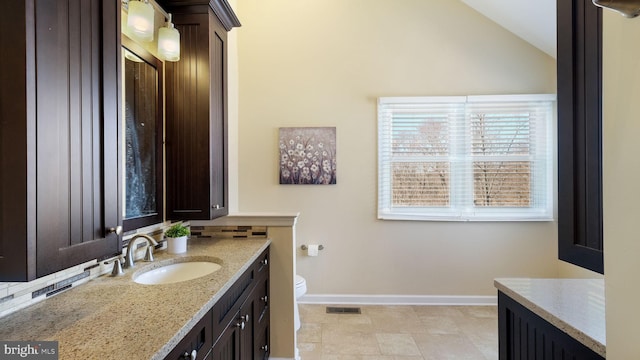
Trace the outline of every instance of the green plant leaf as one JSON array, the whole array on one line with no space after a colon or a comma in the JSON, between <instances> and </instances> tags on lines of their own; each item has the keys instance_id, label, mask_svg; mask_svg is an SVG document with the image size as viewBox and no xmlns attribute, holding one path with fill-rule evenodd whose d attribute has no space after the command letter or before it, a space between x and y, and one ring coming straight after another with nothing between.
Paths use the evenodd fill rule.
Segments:
<instances>
[{"instance_id":1,"label":"green plant leaf","mask_svg":"<svg viewBox=\"0 0 640 360\"><path fill-rule=\"evenodd\" d=\"M190 234L190 229L186 227L181 224L175 224L165 231L165 236L167 237L176 238L184 236L189 236Z\"/></svg>"}]
</instances>

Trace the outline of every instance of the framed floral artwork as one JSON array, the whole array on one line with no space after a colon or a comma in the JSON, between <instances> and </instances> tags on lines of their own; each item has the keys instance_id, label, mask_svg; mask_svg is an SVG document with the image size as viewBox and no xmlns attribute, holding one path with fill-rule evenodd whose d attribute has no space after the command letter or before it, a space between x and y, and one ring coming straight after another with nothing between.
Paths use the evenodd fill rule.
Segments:
<instances>
[{"instance_id":1,"label":"framed floral artwork","mask_svg":"<svg viewBox=\"0 0 640 360\"><path fill-rule=\"evenodd\" d=\"M300 184L323 185L336 184L336 127L284 127L279 129L279 184Z\"/></svg>"}]
</instances>

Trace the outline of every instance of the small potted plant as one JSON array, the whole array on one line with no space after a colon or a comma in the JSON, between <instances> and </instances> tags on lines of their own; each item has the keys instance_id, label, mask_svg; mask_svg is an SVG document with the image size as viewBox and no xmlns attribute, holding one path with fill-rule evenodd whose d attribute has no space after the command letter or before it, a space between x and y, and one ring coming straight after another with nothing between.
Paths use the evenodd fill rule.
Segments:
<instances>
[{"instance_id":1,"label":"small potted plant","mask_svg":"<svg viewBox=\"0 0 640 360\"><path fill-rule=\"evenodd\" d=\"M182 253L186 252L187 248L187 238L190 234L190 230L186 227L180 223L175 224L165 231L165 235L167 239L167 249L169 253L176 254Z\"/></svg>"}]
</instances>

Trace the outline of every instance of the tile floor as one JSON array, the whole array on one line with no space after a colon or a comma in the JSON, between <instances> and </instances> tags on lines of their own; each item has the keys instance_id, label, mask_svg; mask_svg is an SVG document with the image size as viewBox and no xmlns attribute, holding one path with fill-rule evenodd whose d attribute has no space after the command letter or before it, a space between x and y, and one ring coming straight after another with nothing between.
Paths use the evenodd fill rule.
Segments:
<instances>
[{"instance_id":1,"label":"tile floor","mask_svg":"<svg viewBox=\"0 0 640 360\"><path fill-rule=\"evenodd\" d=\"M302 360L399 360L403 359L444 360L452 359L471 360L498 360L498 350L497 307L493 306L355 306L361 308L362 314L326 314L326 305L300 304L301 328L298 333L298 348Z\"/></svg>"}]
</instances>

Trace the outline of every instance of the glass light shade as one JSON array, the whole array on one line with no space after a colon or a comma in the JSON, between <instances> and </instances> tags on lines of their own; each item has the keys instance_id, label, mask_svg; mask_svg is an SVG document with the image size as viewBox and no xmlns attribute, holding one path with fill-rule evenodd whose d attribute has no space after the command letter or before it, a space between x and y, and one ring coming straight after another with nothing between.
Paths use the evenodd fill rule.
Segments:
<instances>
[{"instance_id":1,"label":"glass light shade","mask_svg":"<svg viewBox=\"0 0 640 360\"><path fill-rule=\"evenodd\" d=\"M153 41L154 35L154 10L151 4L140 1L129 1L128 8L128 15L127 26L134 36L140 40L147 42Z\"/></svg>"},{"instance_id":2,"label":"glass light shade","mask_svg":"<svg viewBox=\"0 0 640 360\"><path fill-rule=\"evenodd\" d=\"M180 58L180 35L178 30L174 28L172 23L168 23L168 26L160 28L158 34L158 52L161 58L167 61L178 61Z\"/></svg>"}]
</instances>

